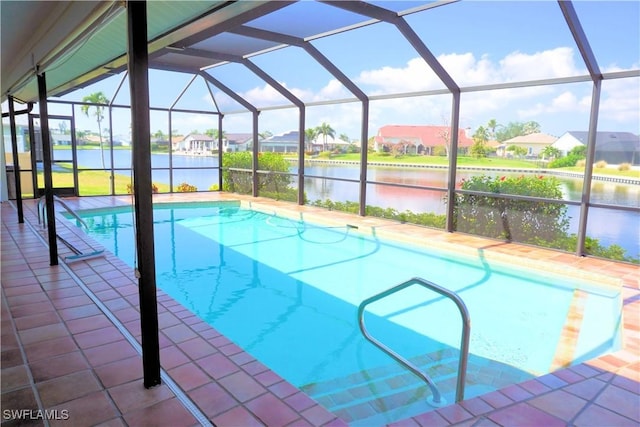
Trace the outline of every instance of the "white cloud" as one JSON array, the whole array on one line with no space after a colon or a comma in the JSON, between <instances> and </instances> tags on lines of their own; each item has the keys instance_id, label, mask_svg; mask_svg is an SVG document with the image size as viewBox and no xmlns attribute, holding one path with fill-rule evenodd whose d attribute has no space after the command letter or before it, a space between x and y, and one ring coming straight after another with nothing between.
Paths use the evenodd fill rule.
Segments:
<instances>
[{"instance_id":1,"label":"white cloud","mask_svg":"<svg viewBox=\"0 0 640 427\"><path fill-rule=\"evenodd\" d=\"M632 78L630 79L607 80L603 82L600 107L600 117L609 120L616 124L622 124L631 123L630 131L640 134L640 78Z\"/></svg>"},{"instance_id":2,"label":"white cloud","mask_svg":"<svg viewBox=\"0 0 640 427\"><path fill-rule=\"evenodd\" d=\"M573 76L586 74L585 66L579 67L575 64L573 49L568 47L560 47L554 49L528 54L517 52L511 53L499 62L499 71L503 81L531 80Z\"/></svg>"},{"instance_id":3,"label":"white cloud","mask_svg":"<svg viewBox=\"0 0 640 427\"><path fill-rule=\"evenodd\" d=\"M331 79L318 93L313 99L315 101L320 101L342 99L353 97L353 96L339 81L335 79Z\"/></svg>"},{"instance_id":4,"label":"white cloud","mask_svg":"<svg viewBox=\"0 0 640 427\"><path fill-rule=\"evenodd\" d=\"M406 67L402 68L397 68L385 66L379 69L363 71L355 78L355 82L363 87L367 86L373 89L368 91L371 94L379 94L398 93L428 90L444 87L435 74L422 58L415 58L408 61Z\"/></svg>"},{"instance_id":5,"label":"white cloud","mask_svg":"<svg viewBox=\"0 0 640 427\"><path fill-rule=\"evenodd\" d=\"M542 86L463 93L461 105L461 126L475 128L493 118L502 123L513 121L538 120L545 132L560 133L568 127L584 127L588 120L591 103L591 82ZM471 53L454 53L439 55L438 60L453 78L463 87L518 81L534 80L583 75L587 72L573 48L559 47L544 51L531 53L513 52L498 60L485 55L478 58ZM410 59L403 67L386 67L361 71L353 80L369 95L387 94L440 89L445 87L421 57ZM444 110L448 119L451 106L451 95L425 97L412 97L372 102L370 113L370 133L374 133L380 126L391 123L418 124L442 124ZM639 128L640 86L638 78L604 81L600 108L601 118L632 129ZM361 108L358 102L351 104L338 104L320 114L310 107L307 112L308 127L315 126L323 121L330 123L337 133L347 133L351 138L359 137L361 124ZM320 89L315 91L294 87L288 89L298 97L308 102L348 98L353 96L338 80L331 79ZM269 106L290 104L279 93L265 84L239 94L259 108ZM280 110L285 123L280 126L273 121L272 129L291 130L290 119L294 109ZM231 99L217 96L219 106L235 104L234 110L239 106ZM611 66L606 71L623 71L617 67Z\"/></svg>"}]
</instances>

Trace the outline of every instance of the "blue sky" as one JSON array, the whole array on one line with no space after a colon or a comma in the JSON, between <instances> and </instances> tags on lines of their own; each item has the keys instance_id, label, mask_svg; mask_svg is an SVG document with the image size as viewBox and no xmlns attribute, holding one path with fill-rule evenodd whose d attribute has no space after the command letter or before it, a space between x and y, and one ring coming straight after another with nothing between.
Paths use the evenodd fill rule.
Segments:
<instances>
[{"instance_id":1,"label":"blue sky","mask_svg":"<svg viewBox=\"0 0 640 427\"><path fill-rule=\"evenodd\" d=\"M465 1L406 16L406 20L452 77L462 87L515 81L586 75L586 69L556 1ZM314 45L370 96L440 89L444 86L396 29L388 24L376 24L345 33L312 41ZM587 82L497 91L463 93L459 126L473 130L493 118L503 125L515 121L538 121L544 132L558 136L569 130L588 130L592 85ZM574 5L602 71L638 70L640 66L640 1L575 1ZM289 48L250 59L305 102L334 100L354 97L338 81L298 48ZM426 125L449 124L452 97L443 95L371 102L369 136L373 136L380 127L389 124ZM640 132L640 76L629 79L607 80L602 84L599 130ZM241 65L231 64L211 69L209 73L259 108L287 105L288 101ZM307 108L307 127L314 127L325 121L339 134L346 134L352 139L360 139L361 109L359 102ZM186 75L150 71L151 105L169 107L192 77ZM298 115L296 109L279 109L261 112L259 131L282 132L297 128ZM215 111L202 79L197 79L178 103L178 107ZM217 117L179 114L173 120L174 128L183 134L217 127ZM336 19L335 9L321 4L298 4L296 8L313 7L317 21L313 23L297 23L291 31L304 32L306 26L322 26L324 21ZM223 127L227 133L251 132L251 114L225 114ZM121 78L117 76L64 97L79 101L84 95L100 90L111 98ZM242 107L213 87L217 105L225 112L238 112ZM117 114L113 126L115 134L127 134L129 127L128 111ZM168 131L164 114L152 113L152 130ZM77 114L79 129L97 129L95 121ZM297 9L286 7L277 19L290 22ZM128 81L115 102L128 103ZM418 4L412 2L392 2L385 5L397 9ZM270 25L260 20L249 25Z\"/></svg>"}]
</instances>

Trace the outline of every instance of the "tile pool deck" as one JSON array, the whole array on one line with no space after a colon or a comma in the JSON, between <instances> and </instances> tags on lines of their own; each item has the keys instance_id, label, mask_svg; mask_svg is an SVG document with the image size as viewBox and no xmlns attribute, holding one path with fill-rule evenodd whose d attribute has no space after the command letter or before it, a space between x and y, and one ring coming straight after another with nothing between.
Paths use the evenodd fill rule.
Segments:
<instances>
[{"instance_id":1,"label":"tile pool deck","mask_svg":"<svg viewBox=\"0 0 640 427\"><path fill-rule=\"evenodd\" d=\"M2 425L196 426L208 423L219 426L339 426L348 424L317 404L314 400L276 375L160 290L158 304L160 328L161 363L169 381L147 391L142 384L142 363L136 342L140 336L137 283L131 268L112 255L49 267L49 252L42 238L33 199L24 203L26 224L17 224L17 212L11 203L2 203L1 268L2 292L2 335L1 339ZM590 361L405 420L396 422L394 426L581 426L640 426L640 267L474 237L332 212L329 220L375 228L377 232L450 250L479 252L488 259L512 259L527 265L535 262L540 268L568 272L592 279L618 280L622 283L624 321L622 349ZM328 222L326 211L284 203L220 193L199 193L157 196L157 201L246 200L258 208L277 209ZM130 197L87 197L64 199L76 209L129 205ZM559 367L573 340L580 317L579 297L569 317L556 359ZM80 230L61 218L57 223L58 234L83 250L93 243ZM39 410L47 410L51 420L38 419ZM63 245L59 244L60 256L73 254Z\"/></svg>"}]
</instances>

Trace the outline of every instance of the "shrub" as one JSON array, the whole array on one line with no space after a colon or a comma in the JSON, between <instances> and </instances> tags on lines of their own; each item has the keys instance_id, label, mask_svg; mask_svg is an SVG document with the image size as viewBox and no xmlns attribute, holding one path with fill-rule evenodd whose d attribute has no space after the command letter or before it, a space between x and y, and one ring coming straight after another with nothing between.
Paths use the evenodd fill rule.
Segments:
<instances>
[{"instance_id":1,"label":"shrub","mask_svg":"<svg viewBox=\"0 0 640 427\"><path fill-rule=\"evenodd\" d=\"M586 157L586 149L587 149L586 145L579 145L570 150L569 155L576 155L583 158Z\"/></svg>"},{"instance_id":2,"label":"shrub","mask_svg":"<svg viewBox=\"0 0 640 427\"><path fill-rule=\"evenodd\" d=\"M631 170L632 166L630 163L623 163L619 165L618 168L619 171L627 171Z\"/></svg>"},{"instance_id":3,"label":"shrub","mask_svg":"<svg viewBox=\"0 0 640 427\"><path fill-rule=\"evenodd\" d=\"M281 155L277 153L267 152L258 154L258 170L262 172L258 174L258 191L260 195L277 199L289 200L293 195L287 193L297 194L294 189L289 188L292 178L289 174L289 162ZM252 152L236 152L234 153L226 153L223 157L222 165L223 167L223 191L233 192L243 194L252 194L253 186L253 179L251 171L252 167Z\"/></svg>"},{"instance_id":4,"label":"shrub","mask_svg":"<svg viewBox=\"0 0 640 427\"><path fill-rule=\"evenodd\" d=\"M213 184L209 187L209 191L219 191L219 185L217 184Z\"/></svg>"},{"instance_id":5,"label":"shrub","mask_svg":"<svg viewBox=\"0 0 640 427\"><path fill-rule=\"evenodd\" d=\"M251 173L252 165L252 152L235 152L233 153L225 153L222 158L223 191L232 192L242 194L252 194L252 177ZM237 169L244 169L247 171L241 170L230 170L230 168Z\"/></svg>"},{"instance_id":6,"label":"shrub","mask_svg":"<svg viewBox=\"0 0 640 427\"><path fill-rule=\"evenodd\" d=\"M176 190L178 192L197 192L197 187L189 184L185 182L179 184Z\"/></svg>"},{"instance_id":7,"label":"shrub","mask_svg":"<svg viewBox=\"0 0 640 427\"><path fill-rule=\"evenodd\" d=\"M127 195L128 194L133 194L133 189L131 184L129 182L126 186ZM153 194L157 194L159 191L159 190L156 184L152 183L152 192Z\"/></svg>"},{"instance_id":8,"label":"shrub","mask_svg":"<svg viewBox=\"0 0 640 427\"><path fill-rule=\"evenodd\" d=\"M576 166L579 167L584 168L586 165L586 159L582 159L576 162Z\"/></svg>"},{"instance_id":9,"label":"shrub","mask_svg":"<svg viewBox=\"0 0 640 427\"><path fill-rule=\"evenodd\" d=\"M404 223L408 223L443 229L446 222L446 216L432 213L417 213L407 210L400 212L393 208L385 208L367 205L365 208L365 215L399 221ZM334 210L356 214L359 214L359 206L358 202L347 201L345 202L334 202L327 199L325 200L315 200L311 205L325 208L330 210Z\"/></svg>"},{"instance_id":10,"label":"shrub","mask_svg":"<svg viewBox=\"0 0 640 427\"><path fill-rule=\"evenodd\" d=\"M622 261L640 264L640 259L627 256L625 249L618 245L614 244L607 247L601 245L598 239L592 238L587 236L585 239L585 254L618 261ZM552 242L546 242L535 240L530 243L535 244L549 245L551 247L571 252L575 251L577 244L577 234L571 234L559 238Z\"/></svg>"},{"instance_id":11,"label":"shrub","mask_svg":"<svg viewBox=\"0 0 640 427\"><path fill-rule=\"evenodd\" d=\"M567 156L553 160L554 161L549 162L548 167L551 168L556 168L569 167L576 166L577 162L584 158L583 156L576 154L569 154Z\"/></svg>"},{"instance_id":12,"label":"shrub","mask_svg":"<svg viewBox=\"0 0 640 427\"><path fill-rule=\"evenodd\" d=\"M608 164L607 163L606 161L602 160L599 161L595 163L595 165L596 168L606 168Z\"/></svg>"},{"instance_id":13,"label":"shrub","mask_svg":"<svg viewBox=\"0 0 640 427\"><path fill-rule=\"evenodd\" d=\"M512 199L498 196L502 194L537 197L551 199L563 199L559 180L554 177L533 176L507 177L492 177L481 175L463 181L460 189L491 194L457 194L454 209L455 230L483 236L521 242L530 242L534 239L547 242L553 241L565 235L569 225L566 206L558 203Z\"/></svg>"},{"instance_id":14,"label":"shrub","mask_svg":"<svg viewBox=\"0 0 640 427\"><path fill-rule=\"evenodd\" d=\"M447 152L446 147L442 146L435 146L434 148L433 146L433 151L432 155L435 156L443 156L443 157L447 155Z\"/></svg>"}]
</instances>

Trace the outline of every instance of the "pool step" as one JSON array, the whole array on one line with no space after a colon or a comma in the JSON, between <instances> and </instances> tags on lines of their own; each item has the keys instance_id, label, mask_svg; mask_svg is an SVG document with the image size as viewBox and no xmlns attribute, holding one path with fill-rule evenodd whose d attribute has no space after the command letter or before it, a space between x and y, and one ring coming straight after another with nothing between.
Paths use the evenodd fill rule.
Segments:
<instances>
[{"instance_id":1,"label":"pool step","mask_svg":"<svg viewBox=\"0 0 640 427\"><path fill-rule=\"evenodd\" d=\"M418 406L418 412L434 409L426 401L432 395L430 390L423 380L419 378L399 364L392 364L371 369L333 380L304 386L300 388L330 411L349 423L383 414L400 409L405 409L410 406ZM458 358L449 356L435 361L432 356L415 357L411 361L432 377L443 395L454 395L457 377ZM440 354L437 358L444 356Z\"/></svg>"},{"instance_id":2,"label":"pool step","mask_svg":"<svg viewBox=\"0 0 640 427\"><path fill-rule=\"evenodd\" d=\"M425 382L402 366L394 362L390 364L362 371L343 377L323 382L305 385L300 388L330 411L351 425L363 425L384 423L385 415L391 420L396 419L389 414L400 412L409 416L435 409L427 401L433 395ZM532 378L530 373L523 372L501 363L471 356L468 363L465 392L467 398ZM459 359L457 350L450 349L409 359L434 380L446 403L454 403Z\"/></svg>"}]
</instances>

